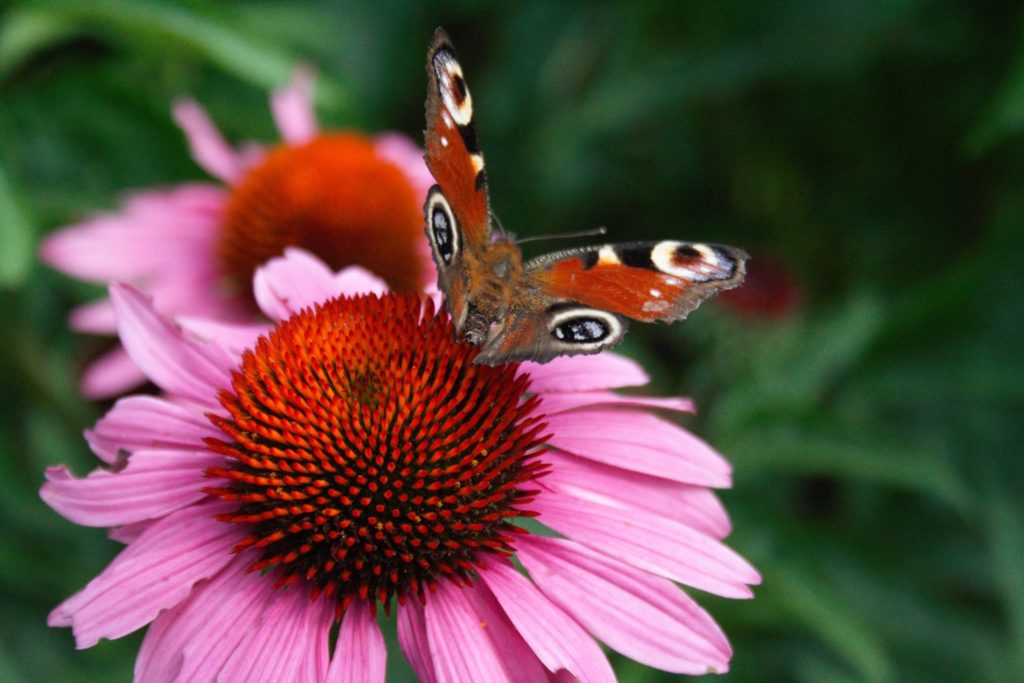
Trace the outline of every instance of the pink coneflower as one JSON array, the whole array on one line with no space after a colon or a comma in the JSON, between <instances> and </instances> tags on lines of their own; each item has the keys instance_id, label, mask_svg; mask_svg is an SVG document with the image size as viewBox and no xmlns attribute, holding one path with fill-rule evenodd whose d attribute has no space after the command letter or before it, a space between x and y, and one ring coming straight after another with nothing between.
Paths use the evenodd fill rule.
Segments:
<instances>
[{"instance_id":1,"label":"pink coneflower","mask_svg":"<svg viewBox=\"0 0 1024 683\"><path fill-rule=\"evenodd\" d=\"M187 136L196 162L224 184L194 183L130 195L117 213L101 215L60 230L42 243L41 256L50 265L76 278L102 283L127 280L151 296L158 311L239 321L256 314L249 290L255 268L290 245L312 251L335 270L354 264L373 271L397 291L418 291L435 279L422 234L422 206L426 191L433 182L423 162L422 153L407 137L392 133L372 138L353 132L318 132L311 101L312 77L300 70L290 86L274 94L270 104L284 143L265 149L251 143L234 150L227 144L201 107L193 101L181 101L174 106L174 117ZM118 395L142 382L144 376L121 347L94 361L82 378L81 390L94 399ZM109 299L77 308L69 321L77 331L105 335L117 332Z\"/></svg>"},{"instance_id":2,"label":"pink coneflower","mask_svg":"<svg viewBox=\"0 0 1024 683\"><path fill-rule=\"evenodd\" d=\"M636 363L612 354L557 359L546 365L474 366L475 347L454 342L449 318L410 294L323 298L365 284L360 273L335 275L307 254L292 250L257 271L253 291L268 317L291 316L254 340L258 329L191 323L186 331L159 315L144 294L121 284L110 289L122 343L135 362L166 395L123 397L86 437L106 467L78 480L61 467L50 469L41 495L59 513L80 524L105 527L126 547L104 572L52 612L50 625L72 627L79 648L150 625L136 663L136 680L384 681L386 650L375 616L395 613L401 649L422 681L614 681L614 674L597 640L635 660L668 671L694 674L726 671L732 651L722 631L677 583L727 597L749 598L758 572L720 541L731 530L726 513L709 488L730 485L730 465L704 442L651 411L690 411L688 400L619 395L612 390L648 381ZM560 537L527 533L521 520L533 517Z\"/></svg>"}]
</instances>

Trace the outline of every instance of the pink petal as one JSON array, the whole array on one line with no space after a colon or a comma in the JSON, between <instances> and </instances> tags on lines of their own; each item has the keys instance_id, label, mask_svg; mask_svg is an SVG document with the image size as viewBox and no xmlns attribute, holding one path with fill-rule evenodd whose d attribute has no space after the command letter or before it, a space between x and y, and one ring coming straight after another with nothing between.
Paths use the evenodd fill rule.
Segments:
<instances>
[{"instance_id":1,"label":"pink petal","mask_svg":"<svg viewBox=\"0 0 1024 683\"><path fill-rule=\"evenodd\" d=\"M103 214L61 229L45 239L40 250L41 258L52 266L78 278L99 282L126 280L148 285L158 273L169 273L172 277L180 268L189 268L194 263L211 263L215 257L211 244L219 230L220 215L226 200L222 190L199 184L188 184L165 190L148 191L131 196L119 212Z\"/></svg>"},{"instance_id":2,"label":"pink petal","mask_svg":"<svg viewBox=\"0 0 1024 683\"><path fill-rule=\"evenodd\" d=\"M183 329L195 338L203 342L215 341L234 355L240 357L243 351L254 347L258 338L272 330L272 325L265 323L248 324L234 323L227 323L211 319L186 316L176 316L175 320Z\"/></svg>"},{"instance_id":3,"label":"pink petal","mask_svg":"<svg viewBox=\"0 0 1024 683\"><path fill-rule=\"evenodd\" d=\"M194 160L212 175L227 183L231 183L239 177L241 168L240 160L234 150L229 146L202 107L192 100L184 98L173 105L173 118L184 132L188 140Z\"/></svg>"},{"instance_id":4,"label":"pink petal","mask_svg":"<svg viewBox=\"0 0 1024 683\"><path fill-rule=\"evenodd\" d=\"M142 227L158 222L165 228L176 231L176 236L183 237L198 230L211 231L215 234L219 233L219 222L228 199L228 192L218 184L203 182L189 182L169 187L133 192L126 197L124 203L124 211L144 219L140 222ZM202 216L198 225L192 222ZM169 213L168 207L175 209Z\"/></svg>"},{"instance_id":5,"label":"pink petal","mask_svg":"<svg viewBox=\"0 0 1024 683\"><path fill-rule=\"evenodd\" d=\"M45 263L73 277L94 282L107 282L113 280L135 280L152 272L164 259L163 251L152 249L152 231L143 230L132 216L121 214L104 214L64 228L50 235L41 243L40 256Z\"/></svg>"},{"instance_id":6,"label":"pink petal","mask_svg":"<svg viewBox=\"0 0 1024 683\"><path fill-rule=\"evenodd\" d=\"M218 272L207 270L199 260L193 257L188 257L188 267L183 262L173 276L162 276L150 286L142 288L152 300L154 308L160 313L168 316L187 315L195 317L211 317L230 322L253 319L253 315L247 304L241 298L225 297L220 293L223 288L223 275Z\"/></svg>"},{"instance_id":7,"label":"pink petal","mask_svg":"<svg viewBox=\"0 0 1024 683\"><path fill-rule=\"evenodd\" d=\"M386 666L386 648L382 634L366 603L358 600L347 609L339 631L337 643L326 681L330 683L381 683L385 682Z\"/></svg>"},{"instance_id":8,"label":"pink petal","mask_svg":"<svg viewBox=\"0 0 1024 683\"><path fill-rule=\"evenodd\" d=\"M588 391L575 393L545 393L539 412L550 414L569 411L575 409L600 406L647 407L657 409L681 412L696 413L696 407L691 399L678 397L660 397L630 396L604 391Z\"/></svg>"},{"instance_id":9,"label":"pink petal","mask_svg":"<svg viewBox=\"0 0 1024 683\"><path fill-rule=\"evenodd\" d=\"M517 630L487 586L479 584L462 589L462 596L466 598L472 613L478 617L478 624L484 631L501 660L507 679L516 683L533 683L540 680L546 680L549 673Z\"/></svg>"},{"instance_id":10,"label":"pink petal","mask_svg":"<svg viewBox=\"0 0 1024 683\"><path fill-rule=\"evenodd\" d=\"M359 266L350 266L337 273L334 277L335 296L340 295L353 295L370 293L379 294L386 294L389 290L386 282L368 270Z\"/></svg>"},{"instance_id":11,"label":"pink petal","mask_svg":"<svg viewBox=\"0 0 1024 683\"><path fill-rule=\"evenodd\" d=\"M469 594L474 589L458 587L448 581L441 581L436 592L428 596L424 612L431 659L435 667L436 679L439 683L458 683L468 681L488 681L499 683L512 680L505 669L503 662L504 658L487 632L488 622L482 618Z\"/></svg>"},{"instance_id":12,"label":"pink petal","mask_svg":"<svg viewBox=\"0 0 1024 683\"><path fill-rule=\"evenodd\" d=\"M115 639L134 631L152 621L160 611L178 604L188 595L196 582L213 575L231 559L231 548L240 538L238 528L213 520L211 516L230 507L219 501L213 504L193 506L157 521L121 552L107 568L81 591L53 610L48 619L49 626L72 626L78 648L92 647L101 638Z\"/></svg>"},{"instance_id":13,"label":"pink petal","mask_svg":"<svg viewBox=\"0 0 1024 683\"><path fill-rule=\"evenodd\" d=\"M223 436L221 432L212 425L202 412L188 409L153 396L132 396L119 400L114 406L85 436L95 454L108 463L113 463L121 450L130 453L143 449L160 448L200 450L204 448L203 438Z\"/></svg>"},{"instance_id":14,"label":"pink petal","mask_svg":"<svg viewBox=\"0 0 1024 683\"><path fill-rule=\"evenodd\" d=\"M155 520L145 520L111 528L108 531L107 536L112 540L126 545L137 540L141 534L153 524Z\"/></svg>"},{"instance_id":15,"label":"pink petal","mask_svg":"<svg viewBox=\"0 0 1024 683\"><path fill-rule=\"evenodd\" d=\"M333 272L319 258L304 250L292 247L285 250L284 256L272 258L257 270L253 282L254 295L262 311L273 320L285 320L304 308L331 298L337 294Z\"/></svg>"},{"instance_id":16,"label":"pink petal","mask_svg":"<svg viewBox=\"0 0 1024 683\"><path fill-rule=\"evenodd\" d=\"M595 462L556 450L550 450L543 455L544 461L550 464L552 470L543 480L544 485L579 498L617 507L643 510L676 520L715 538L723 538L731 532L731 524L724 506L709 489L651 476Z\"/></svg>"},{"instance_id":17,"label":"pink petal","mask_svg":"<svg viewBox=\"0 0 1024 683\"><path fill-rule=\"evenodd\" d=\"M116 472L100 469L95 470L83 479L75 479L64 466L49 467L46 471L47 481L40 490L40 497L56 511L69 520L85 526L103 527L118 526L161 516L197 501L205 495L199 489L208 484L203 474L206 468L223 463L223 457L206 451L153 450L134 452L123 470Z\"/></svg>"},{"instance_id":18,"label":"pink petal","mask_svg":"<svg viewBox=\"0 0 1024 683\"><path fill-rule=\"evenodd\" d=\"M399 645L415 673L418 680L422 683L436 683L437 679L435 674L433 662L430 652L425 619L424 608L416 599L412 599L398 609L397 626Z\"/></svg>"},{"instance_id":19,"label":"pink petal","mask_svg":"<svg viewBox=\"0 0 1024 683\"><path fill-rule=\"evenodd\" d=\"M252 557L236 556L210 580L199 583L185 600L160 614L149 628L136 660L135 681L215 681L226 661L241 641L249 637L259 624L274 592L272 581L263 576L244 572Z\"/></svg>"},{"instance_id":20,"label":"pink petal","mask_svg":"<svg viewBox=\"0 0 1024 683\"><path fill-rule=\"evenodd\" d=\"M296 146L309 141L316 135L318 128L312 102L315 75L310 68L300 67L295 69L290 83L286 88L275 91L271 97L271 110L280 133L285 142Z\"/></svg>"},{"instance_id":21,"label":"pink petal","mask_svg":"<svg viewBox=\"0 0 1024 683\"><path fill-rule=\"evenodd\" d=\"M626 469L687 483L715 487L727 487L731 485L731 467L727 461L703 441L674 424L646 412L626 410L593 409L548 415L548 425L553 435L550 445L587 458Z\"/></svg>"},{"instance_id":22,"label":"pink petal","mask_svg":"<svg viewBox=\"0 0 1024 683\"><path fill-rule=\"evenodd\" d=\"M144 295L134 288L123 285L113 285L110 290L112 300L117 311L120 337L130 356L152 381L166 391L211 406L217 406L216 396L219 389L230 385L230 370L238 361L214 344L201 345L185 339L181 330L156 312Z\"/></svg>"},{"instance_id":23,"label":"pink petal","mask_svg":"<svg viewBox=\"0 0 1024 683\"><path fill-rule=\"evenodd\" d=\"M437 681L511 681L515 683L531 683L547 679L547 674L541 662L518 633L492 593L482 586L468 586L461 588L448 582L443 582L437 592L427 597L426 620L431 653L437 673ZM431 609L436 622L432 622ZM442 603L437 605L439 595Z\"/></svg>"},{"instance_id":24,"label":"pink petal","mask_svg":"<svg viewBox=\"0 0 1024 683\"><path fill-rule=\"evenodd\" d=\"M435 181L424 161L424 150L403 134L391 132L378 135L374 142L375 150L378 155L399 167L409 179L421 200L425 200L426 194Z\"/></svg>"},{"instance_id":25,"label":"pink petal","mask_svg":"<svg viewBox=\"0 0 1024 683\"><path fill-rule=\"evenodd\" d=\"M506 562L490 559L485 570L479 573L480 579L487 585L518 632L549 671L556 672L561 669L569 671L582 683L601 681L616 681L611 666L598 645L576 622L542 595L530 581L516 571Z\"/></svg>"},{"instance_id":26,"label":"pink petal","mask_svg":"<svg viewBox=\"0 0 1024 683\"><path fill-rule=\"evenodd\" d=\"M75 308L69 317L69 326L79 332L99 334L116 334L116 317L111 303L109 299L104 298Z\"/></svg>"},{"instance_id":27,"label":"pink petal","mask_svg":"<svg viewBox=\"0 0 1024 683\"><path fill-rule=\"evenodd\" d=\"M146 378L143 372L130 357L122 346L118 346L92 363L86 370L80 382L80 390L85 397L94 400L105 399L120 395L144 383Z\"/></svg>"},{"instance_id":28,"label":"pink petal","mask_svg":"<svg viewBox=\"0 0 1024 683\"><path fill-rule=\"evenodd\" d=\"M545 364L526 362L521 365L522 371L531 375L531 390L540 393L576 392L646 385L650 379L637 362L624 356L608 352L595 355L567 356L558 357Z\"/></svg>"},{"instance_id":29,"label":"pink petal","mask_svg":"<svg viewBox=\"0 0 1024 683\"><path fill-rule=\"evenodd\" d=\"M315 651L312 656L306 657L303 662L303 669L299 680L308 680L312 683L320 683L328 680L328 673L331 661L332 630L335 624L336 602L327 598L320 598L308 607L312 610L320 610L320 614L313 617L314 626L309 636L310 640L315 644Z\"/></svg>"},{"instance_id":30,"label":"pink petal","mask_svg":"<svg viewBox=\"0 0 1024 683\"><path fill-rule=\"evenodd\" d=\"M653 576L566 540L546 538L533 535L520 539L517 555L545 595L571 615L585 628L614 649L634 660L667 671L690 674L721 673L728 670L731 649L723 633L707 613L670 581Z\"/></svg>"},{"instance_id":31,"label":"pink petal","mask_svg":"<svg viewBox=\"0 0 1024 683\"><path fill-rule=\"evenodd\" d=\"M237 147L236 152L242 174L247 172L260 163L266 158L268 151L264 146L258 143L246 141L242 143Z\"/></svg>"},{"instance_id":32,"label":"pink petal","mask_svg":"<svg viewBox=\"0 0 1024 683\"><path fill-rule=\"evenodd\" d=\"M320 636L325 634L323 623L330 623L333 612L325 608L329 601L321 600L311 604L308 591L301 589L276 591L259 627L239 643L221 670L219 680L252 683L280 683L285 681L300 683L319 683L323 680L321 672L326 671L328 646L325 638L321 641ZM266 580L273 581L273 577L262 577Z\"/></svg>"},{"instance_id":33,"label":"pink petal","mask_svg":"<svg viewBox=\"0 0 1024 683\"><path fill-rule=\"evenodd\" d=\"M541 513L540 521L559 532L594 549L652 573L725 597L748 598L753 595L747 584L760 583L760 576L746 560L720 542L685 525L642 510L625 510L574 498L564 494L542 491L532 506Z\"/></svg>"}]
</instances>

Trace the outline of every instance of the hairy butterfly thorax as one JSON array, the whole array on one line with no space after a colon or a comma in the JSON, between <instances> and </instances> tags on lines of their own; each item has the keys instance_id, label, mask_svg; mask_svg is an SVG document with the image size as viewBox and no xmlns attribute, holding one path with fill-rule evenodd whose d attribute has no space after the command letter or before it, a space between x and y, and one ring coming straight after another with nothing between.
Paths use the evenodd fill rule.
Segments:
<instances>
[{"instance_id":1,"label":"hairy butterfly thorax","mask_svg":"<svg viewBox=\"0 0 1024 683\"><path fill-rule=\"evenodd\" d=\"M425 207L428 237L439 276L439 282L460 338L482 348L474 362L492 364L521 360L547 361L559 355L595 353L620 343L631 320L672 322L683 319L704 300L718 292L742 284L747 256L741 249L722 245L670 241L613 244L564 250L523 262L520 250L503 233L494 238L484 159L479 144L472 99L461 67L447 34L438 28L430 44L427 57L428 91L426 106L426 162L437 183L430 191Z\"/></svg>"}]
</instances>

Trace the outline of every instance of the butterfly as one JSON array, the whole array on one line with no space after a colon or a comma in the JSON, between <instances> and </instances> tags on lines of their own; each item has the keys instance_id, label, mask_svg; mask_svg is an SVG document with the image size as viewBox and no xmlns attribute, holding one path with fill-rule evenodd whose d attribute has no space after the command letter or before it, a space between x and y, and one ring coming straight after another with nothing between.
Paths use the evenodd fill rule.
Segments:
<instances>
[{"instance_id":1,"label":"butterfly","mask_svg":"<svg viewBox=\"0 0 1024 683\"><path fill-rule=\"evenodd\" d=\"M524 360L546 362L557 356L596 353L622 342L630 320L671 322L683 319L704 300L718 292L738 286L744 281L746 254L735 247L672 240L601 245L564 250L523 262L521 251L503 231L494 234L484 161L480 148L470 91L448 35L439 27L429 45L427 58L428 90L426 104L425 161L437 184L430 189L425 205L426 231L438 273L438 281L459 338L481 348L473 362L491 365Z\"/></svg>"}]
</instances>

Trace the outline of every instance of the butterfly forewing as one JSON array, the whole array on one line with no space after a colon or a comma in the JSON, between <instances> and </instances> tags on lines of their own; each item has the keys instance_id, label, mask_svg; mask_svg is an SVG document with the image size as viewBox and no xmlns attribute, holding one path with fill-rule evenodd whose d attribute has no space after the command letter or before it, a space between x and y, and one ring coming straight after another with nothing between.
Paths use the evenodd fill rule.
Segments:
<instances>
[{"instance_id":1,"label":"butterfly forewing","mask_svg":"<svg viewBox=\"0 0 1024 683\"><path fill-rule=\"evenodd\" d=\"M427 60L428 90L426 105L426 164L452 207L469 248L483 248L490 240L489 213L483 157L480 151L473 111L472 98L450 40L442 29L437 29L429 47Z\"/></svg>"}]
</instances>

